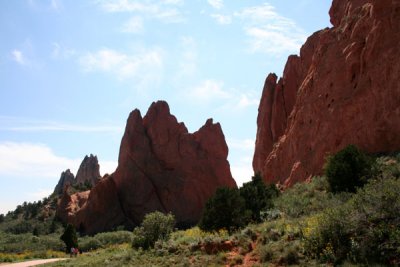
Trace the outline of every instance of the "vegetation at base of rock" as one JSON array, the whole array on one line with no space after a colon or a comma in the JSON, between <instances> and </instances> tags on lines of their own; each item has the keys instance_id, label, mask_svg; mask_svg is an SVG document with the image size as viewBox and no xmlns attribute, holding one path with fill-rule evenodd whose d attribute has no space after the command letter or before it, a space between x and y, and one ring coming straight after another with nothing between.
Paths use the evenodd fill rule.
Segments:
<instances>
[{"instance_id":1,"label":"vegetation at base of rock","mask_svg":"<svg viewBox=\"0 0 400 267\"><path fill-rule=\"evenodd\" d=\"M329 183L331 191L335 193L340 192L356 192L356 189L362 187L373 174L374 168L373 163L373 159L367 155L355 146L353 145L349 145L332 156L328 157L324 170L324 171Z\"/></svg>"},{"instance_id":2,"label":"vegetation at base of rock","mask_svg":"<svg viewBox=\"0 0 400 267\"><path fill-rule=\"evenodd\" d=\"M223 188L218 188L214 196L209 199L206 203L202 217L199 223L199 227L203 230L210 231L215 231L221 229L226 229L231 232L232 232L244 226L250 216L250 212L245 209L245 200L241 197L238 189L234 188L221 187Z\"/></svg>"},{"instance_id":3,"label":"vegetation at base of rock","mask_svg":"<svg viewBox=\"0 0 400 267\"><path fill-rule=\"evenodd\" d=\"M243 186L239 189L240 195L245 201L245 209L251 212L250 220L254 222L261 222L261 212L269 210L273 208L273 201L280 193L275 184L265 185L260 174L258 173L253 176L251 181L243 184Z\"/></svg>"},{"instance_id":4,"label":"vegetation at base of rock","mask_svg":"<svg viewBox=\"0 0 400 267\"><path fill-rule=\"evenodd\" d=\"M262 222L262 212L271 209L273 206L273 200L279 195L279 191L275 185L265 185L260 174L256 174L250 182L244 183L240 189L232 188L218 188L215 195L208 200L205 206L202 217L199 223L199 227L203 230L210 231L215 231L221 229L225 229L232 232L243 227L251 222Z\"/></svg>"},{"instance_id":5,"label":"vegetation at base of rock","mask_svg":"<svg viewBox=\"0 0 400 267\"><path fill-rule=\"evenodd\" d=\"M140 248L147 249L154 246L155 242L159 240L164 240L168 239L169 235L173 232L175 224L175 217L171 214L164 214L158 211L150 213L145 216L142 222L140 227L136 227L133 232L132 247L136 248Z\"/></svg>"},{"instance_id":6,"label":"vegetation at base of rock","mask_svg":"<svg viewBox=\"0 0 400 267\"><path fill-rule=\"evenodd\" d=\"M55 263L48 266L225 266L234 266L240 264L246 264L256 266L323 266L340 265L350 266L361 265L400 265L399 249L400 245L399 223L400 205L399 193L400 154L396 156L382 156L376 159L376 172L363 187L354 192L331 193L327 177L314 177L310 182L298 184L282 193L273 200L273 208L264 212L260 223L251 223L229 232L226 228L208 232L196 227L185 230L171 232L169 237L159 239L145 250L140 247L132 247L131 243L135 236L132 232L119 231L79 237L79 244L84 253L76 258L63 262ZM0 231L0 261L9 261L22 260L16 255L43 255L48 250L46 257L51 257L50 251L65 249L58 237L62 233L35 237L32 233L17 235ZM0 227L10 223L7 219Z\"/></svg>"},{"instance_id":7,"label":"vegetation at base of rock","mask_svg":"<svg viewBox=\"0 0 400 267\"><path fill-rule=\"evenodd\" d=\"M396 178L383 179L385 180L377 179L370 182L363 188L359 190L350 200L343 205L336 208L330 208L324 211L318 218L316 227L305 237L305 248L312 256L318 258L323 261L336 264L345 260L349 260L359 263L383 263L388 264L399 263L400 257L400 222L399 218L400 210L400 180Z\"/></svg>"}]
</instances>

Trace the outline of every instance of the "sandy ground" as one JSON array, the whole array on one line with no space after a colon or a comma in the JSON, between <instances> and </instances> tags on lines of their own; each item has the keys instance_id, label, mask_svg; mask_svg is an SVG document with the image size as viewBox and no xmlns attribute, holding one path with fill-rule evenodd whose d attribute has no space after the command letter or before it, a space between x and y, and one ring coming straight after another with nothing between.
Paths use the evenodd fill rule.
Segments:
<instances>
[{"instance_id":1,"label":"sandy ground","mask_svg":"<svg viewBox=\"0 0 400 267\"><path fill-rule=\"evenodd\" d=\"M23 267L36 266L42 264L59 261L62 260L66 260L66 258L57 258L53 259L35 260L29 261L16 263L8 264L0 264L1 267Z\"/></svg>"}]
</instances>

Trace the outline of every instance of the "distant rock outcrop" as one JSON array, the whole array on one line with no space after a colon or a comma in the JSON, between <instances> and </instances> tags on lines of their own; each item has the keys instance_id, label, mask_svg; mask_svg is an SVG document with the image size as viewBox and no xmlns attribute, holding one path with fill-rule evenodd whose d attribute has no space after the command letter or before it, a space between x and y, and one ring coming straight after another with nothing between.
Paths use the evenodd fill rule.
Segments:
<instances>
[{"instance_id":1,"label":"distant rock outcrop","mask_svg":"<svg viewBox=\"0 0 400 267\"><path fill-rule=\"evenodd\" d=\"M289 56L282 78L277 81L276 75L270 74L267 78L259 108L256 143L253 166L255 172L261 172L267 182L281 183L287 186L321 173L326 156L339 150L349 144L353 144L370 153L396 151L400 150L400 48L400 2L392 0L334 0L330 12L332 27L314 33L301 48L300 56Z\"/></svg>"},{"instance_id":2,"label":"distant rock outcrop","mask_svg":"<svg viewBox=\"0 0 400 267\"><path fill-rule=\"evenodd\" d=\"M85 156L85 157L80 166L77 173L75 181L76 184L89 184L93 186L101 179L100 170L100 165L99 167L97 156L93 156L92 154L89 156Z\"/></svg>"},{"instance_id":3,"label":"distant rock outcrop","mask_svg":"<svg viewBox=\"0 0 400 267\"><path fill-rule=\"evenodd\" d=\"M184 124L179 122L170 112L168 104L161 100L151 105L146 115L142 118L139 110L134 110L129 116L124 134L121 143L117 170L111 175L102 179L91 191L85 204L75 211L65 216L67 209L61 208L58 212L64 220L72 223L77 227L90 234L110 229L121 224L138 225L146 214L153 211L172 212L175 216L179 226L193 225L198 222L207 199L213 195L218 187L226 186L231 187L237 187L232 177L227 159L228 151L224 136L219 123L214 124L210 118L196 133L190 134ZM66 203L62 207L70 207Z\"/></svg>"},{"instance_id":4,"label":"distant rock outcrop","mask_svg":"<svg viewBox=\"0 0 400 267\"><path fill-rule=\"evenodd\" d=\"M69 169L68 169L64 172L62 172L61 176L54 190L54 194L59 195L61 195L66 187L67 187L73 183L75 179L73 174L71 173Z\"/></svg>"},{"instance_id":5,"label":"distant rock outcrop","mask_svg":"<svg viewBox=\"0 0 400 267\"><path fill-rule=\"evenodd\" d=\"M70 186L83 186L87 188L93 187L102 178L99 171L100 165L99 167L97 156L93 156L92 154L89 156L86 155L79 168L76 177L71 173L69 169L62 173L58 183L54 190L54 194L59 195L63 194L64 190Z\"/></svg>"}]
</instances>

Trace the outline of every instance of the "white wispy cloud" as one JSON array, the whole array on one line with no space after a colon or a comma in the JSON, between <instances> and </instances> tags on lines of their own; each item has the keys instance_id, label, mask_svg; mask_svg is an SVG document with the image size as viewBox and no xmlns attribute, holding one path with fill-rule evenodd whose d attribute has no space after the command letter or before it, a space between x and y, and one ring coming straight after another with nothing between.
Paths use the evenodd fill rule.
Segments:
<instances>
[{"instance_id":1,"label":"white wispy cloud","mask_svg":"<svg viewBox=\"0 0 400 267\"><path fill-rule=\"evenodd\" d=\"M70 159L55 155L53 151L47 146L43 144L22 143L10 142L0 142L0 177L32 177L55 178L59 176L61 172L68 168L75 169L79 166L81 160L75 159Z\"/></svg>"},{"instance_id":2,"label":"white wispy cloud","mask_svg":"<svg viewBox=\"0 0 400 267\"><path fill-rule=\"evenodd\" d=\"M221 9L224 5L223 0L208 0L208 2L213 8L217 9Z\"/></svg>"},{"instance_id":3,"label":"white wispy cloud","mask_svg":"<svg viewBox=\"0 0 400 267\"><path fill-rule=\"evenodd\" d=\"M61 60L69 59L75 55L76 55L76 51L72 49L68 48L61 44L57 42L54 42L51 44L53 49L52 48L51 57L52 59Z\"/></svg>"},{"instance_id":4,"label":"white wispy cloud","mask_svg":"<svg viewBox=\"0 0 400 267\"><path fill-rule=\"evenodd\" d=\"M197 44L196 40L192 37L188 36L185 36L180 38L180 56L178 62L178 68L177 75L176 79L179 80L183 79L184 77L191 76L195 74L196 74L198 67L198 57Z\"/></svg>"},{"instance_id":5,"label":"white wispy cloud","mask_svg":"<svg viewBox=\"0 0 400 267\"><path fill-rule=\"evenodd\" d=\"M51 8L58 11L59 10L62 8L62 1L60 0L51 0L50 4Z\"/></svg>"},{"instance_id":6,"label":"white wispy cloud","mask_svg":"<svg viewBox=\"0 0 400 267\"><path fill-rule=\"evenodd\" d=\"M220 105L219 109L222 110L237 110L237 111L251 107L256 107L259 103L259 95L253 91L249 90L240 90L233 88L226 87L223 81L208 79L203 81L197 85L186 91L186 96L191 99L192 99L194 103L199 102L197 103L206 104L217 100Z\"/></svg>"},{"instance_id":7,"label":"white wispy cloud","mask_svg":"<svg viewBox=\"0 0 400 267\"><path fill-rule=\"evenodd\" d=\"M0 177L27 178L50 178L55 180L56 182L63 170L70 169L75 175L83 159L73 159L56 155L50 147L44 144L32 143L6 142L0 142ZM101 174L111 173L116 170L117 162L115 161L103 161L99 160L99 164L101 167Z\"/></svg>"},{"instance_id":8,"label":"white wispy cloud","mask_svg":"<svg viewBox=\"0 0 400 267\"><path fill-rule=\"evenodd\" d=\"M11 52L12 58L16 63L17 63L21 65L26 65L28 64L27 60L24 55L22 51L17 49L15 49Z\"/></svg>"},{"instance_id":9,"label":"white wispy cloud","mask_svg":"<svg viewBox=\"0 0 400 267\"><path fill-rule=\"evenodd\" d=\"M239 95L238 107L241 108L246 108L252 106L258 106L260 101L259 96L254 94L255 93L246 93L248 94L243 93Z\"/></svg>"},{"instance_id":10,"label":"white wispy cloud","mask_svg":"<svg viewBox=\"0 0 400 267\"><path fill-rule=\"evenodd\" d=\"M202 101L204 101L216 99L224 99L231 98L232 96L230 92L226 91L223 87L224 83L220 81L210 80L205 80L199 85L193 88L190 92L191 95L196 99Z\"/></svg>"},{"instance_id":11,"label":"white wispy cloud","mask_svg":"<svg viewBox=\"0 0 400 267\"><path fill-rule=\"evenodd\" d=\"M49 196L49 195L53 193L54 189L55 188L49 189L44 189L42 188L37 191L29 193L29 197L30 196L36 200L39 200Z\"/></svg>"},{"instance_id":12,"label":"white wispy cloud","mask_svg":"<svg viewBox=\"0 0 400 267\"><path fill-rule=\"evenodd\" d=\"M255 141L252 139L239 139L227 138L227 143L229 148L232 149L237 149L241 150L254 151L255 145Z\"/></svg>"},{"instance_id":13,"label":"white wispy cloud","mask_svg":"<svg viewBox=\"0 0 400 267\"><path fill-rule=\"evenodd\" d=\"M120 80L134 80L137 84L137 88L145 88L149 85L159 83L163 72L163 51L157 48L151 49L141 49L132 54L124 53L115 50L104 48L97 51L88 53L80 58L79 62L82 68L86 72L101 72L110 74L116 77Z\"/></svg>"},{"instance_id":14,"label":"white wispy cloud","mask_svg":"<svg viewBox=\"0 0 400 267\"><path fill-rule=\"evenodd\" d=\"M262 5L245 8L239 12L235 12L234 16L242 20L245 34L249 37L248 42L251 52L260 52L274 55L286 53L297 53L302 44L306 38L305 32L291 19L284 17L277 13L275 9L272 5L266 3Z\"/></svg>"},{"instance_id":15,"label":"white wispy cloud","mask_svg":"<svg viewBox=\"0 0 400 267\"><path fill-rule=\"evenodd\" d=\"M225 25L231 24L232 22L232 17L228 15L216 14L211 14L211 17L215 19L216 20L218 24Z\"/></svg>"},{"instance_id":16,"label":"white wispy cloud","mask_svg":"<svg viewBox=\"0 0 400 267\"><path fill-rule=\"evenodd\" d=\"M252 157L251 152L250 150L247 154L239 158L238 160L230 162L232 175L236 182L238 186L240 186L244 183L250 181L252 176L254 175L254 172L252 168Z\"/></svg>"},{"instance_id":17,"label":"white wispy cloud","mask_svg":"<svg viewBox=\"0 0 400 267\"><path fill-rule=\"evenodd\" d=\"M122 27L122 32L131 33L141 33L144 31L144 27L143 20L140 16L133 16L135 17L131 17Z\"/></svg>"},{"instance_id":18,"label":"white wispy cloud","mask_svg":"<svg viewBox=\"0 0 400 267\"><path fill-rule=\"evenodd\" d=\"M142 2L131 0L115 0L113 1L103 1L99 2L102 8L107 12L115 13L116 12L121 12L134 13L141 14L149 18L157 19L163 22L168 23L179 23L184 21L184 17L180 11L179 6L184 2L181 0L151 1L140 1Z\"/></svg>"},{"instance_id":19,"label":"white wispy cloud","mask_svg":"<svg viewBox=\"0 0 400 267\"><path fill-rule=\"evenodd\" d=\"M87 125L71 124L59 122L41 120L25 118L17 117L4 116L0 116L0 130L3 131L26 132L69 132L92 133L96 132L99 133L101 132L106 133L123 133L123 126L109 125Z\"/></svg>"}]
</instances>

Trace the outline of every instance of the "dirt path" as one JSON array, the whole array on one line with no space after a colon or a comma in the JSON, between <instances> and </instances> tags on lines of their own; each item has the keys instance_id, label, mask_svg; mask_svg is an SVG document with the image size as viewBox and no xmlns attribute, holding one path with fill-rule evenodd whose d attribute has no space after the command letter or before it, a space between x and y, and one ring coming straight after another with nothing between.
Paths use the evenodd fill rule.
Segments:
<instances>
[{"instance_id":1,"label":"dirt path","mask_svg":"<svg viewBox=\"0 0 400 267\"><path fill-rule=\"evenodd\" d=\"M34 260L23 262L8 264L0 264L0 267L23 267L36 266L42 264L54 262L64 260L66 260L66 258L56 258L54 259L48 259L38 260Z\"/></svg>"}]
</instances>

